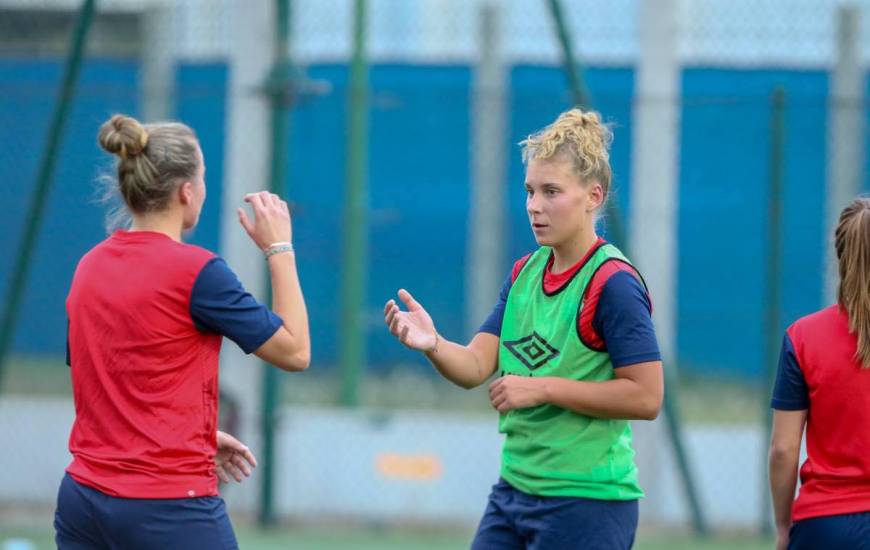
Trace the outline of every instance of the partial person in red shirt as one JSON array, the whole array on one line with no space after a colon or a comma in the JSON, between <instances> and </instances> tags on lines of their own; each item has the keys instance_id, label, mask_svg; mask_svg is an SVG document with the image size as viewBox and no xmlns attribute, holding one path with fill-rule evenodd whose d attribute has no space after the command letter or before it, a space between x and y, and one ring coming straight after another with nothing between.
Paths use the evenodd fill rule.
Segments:
<instances>
[{"instance_id":1,"label":"partial person in red shirt","mask_svg":"<svg viewBox=\"0 0 870 550\"><path fill-rule=\"evenodd\" d=\"M181 123L142 124L130 117L115 115L99 129L100 147L117 156L117 186L132 220L129 230L116 231L84 255L77 266L66 303L69 324L67 346L76 413L68 445L73 458L60 487L55 518L56 542L59 549L100 548L149 549L184 548L237 549L237 542L218 489L218 479L243 478L257 462L248 449L234 438L217 430L218 398L218 358L223 336L281 369L300 372L310 365L310 342L307 314L296 270L288 205L277 196L265 191L244 197L253 210L253 220L240 208L238 221L267 259L272 281L273 311L254 300L223 260L211 252L182 242L182 234L196 225L206 196L205 164L195 132Z\"/></svg>"},{"instance_id":2,"label":"partial person in red shirt","mask_svg":"<svg viewBox=\"0 0 870 550\"><path fill-rule=\"evenodd\" d=\"M777 530L777 549L801 550L805 549L846 550L870 549L870 199L858 198L842 211L835 234L835 242L840 278L837 304L802 318L788 328L785 335L771 404L774 413L769 462L770 483ZM807 457L800 469L801 488L795 500L800 450L805 428Z\"/></svg>"}]
</instances>

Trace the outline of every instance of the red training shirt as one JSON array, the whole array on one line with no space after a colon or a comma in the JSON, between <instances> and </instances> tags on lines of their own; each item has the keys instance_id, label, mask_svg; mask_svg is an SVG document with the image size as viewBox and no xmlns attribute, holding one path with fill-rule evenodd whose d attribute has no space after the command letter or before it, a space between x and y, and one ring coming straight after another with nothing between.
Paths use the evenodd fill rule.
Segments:
<instances>
[{"instance_id":1,"label":"red training shirt","mask_svg":"<svg viewBox=\"0 0 870 550\"><path fill-rule=\"evenodd\" d=\"M117 232L83 256L75 273L66 303L69 322L68 340L76 415L69 442L73 459L67 471L76 481L112 496L131 498L186 498L218 495L214 470L218 393L218 359L222 335L197 330L190 313L190 295L199 272L215 255L203 249L174 241L167 236L149 232Z\"/></svg>"}]
</instances>

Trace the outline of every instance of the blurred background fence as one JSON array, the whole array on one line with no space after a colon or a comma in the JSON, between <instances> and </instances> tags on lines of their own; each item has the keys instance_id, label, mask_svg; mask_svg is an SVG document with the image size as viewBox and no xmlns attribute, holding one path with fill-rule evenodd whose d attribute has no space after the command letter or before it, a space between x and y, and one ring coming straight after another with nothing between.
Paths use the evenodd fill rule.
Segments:
<instances>
[{"instance_id":1,"label":"blurred background fence","mask_svg":"<svg viewBox=\"0 0 870 550\"><path fill-rule=\"evenodd\" d=\"M365 521L474 527L497 474L500 437L484 390L463 391L436 377L424 359L397 344L382 326L382 303L406 287L427 307L444 337L462 342L481 324L514 260L535 248L524 210L523 169L517 144L575 102L549 1L539 0L293 0L280 12L281 2L108 0L98 3L23 292L0 382L0 440L12 443L0 463L0 520L22 507L50 508L64 466L72 409L65 350L65 296L78 258L107 234L97 179L112 169L95 142L98 126L115 111L147 119L179 119L196 129L207 162L208 199L191 241L224 255L249 289L265 298L263 265L232 214L246 191L278 186L293 205L294 245L311 321L314 355L311 369L302 375L264 374L263 368L227 343L222 363L223 421L268 457L273 469L226 494L233 513L300 522ZM768 382L784 326L830 301L830 214L868 185L865 145L869 1L801 0L565 0L559 3L588 103L613 125L614 213L604 220L602 231L629 249L651 284L682 440L705 520L715 532L761 529L767 523L764 463ZM71 0L0 0L0 295L8 297L80 3ZM637 425L638 460L648 497L641 507L644 528L687 528L693 519L668 433L661 422Z\"/></svg>"}]
</instances>

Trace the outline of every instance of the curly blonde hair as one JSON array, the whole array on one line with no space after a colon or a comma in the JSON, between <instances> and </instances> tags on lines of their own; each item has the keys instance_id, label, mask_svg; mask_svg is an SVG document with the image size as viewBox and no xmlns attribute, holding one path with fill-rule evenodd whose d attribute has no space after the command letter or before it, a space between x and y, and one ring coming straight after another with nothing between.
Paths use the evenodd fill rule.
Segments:
<instances>
[{"instance_id":1,"label":"curly blonde hair","mask_svg":"<svg viewBox=\"0 0 870 550\"><path fill-rule=\"evenodd\" d=\"M612 140L612 133L608 125L603 122L599 113L574 108L560 114L553 123L536 133L529 136L521 142L523 162L527 165L530 160L543 160L560 157L571 161L575 172L584 184L595 181L601 184L605 201L609 194L612 176L609 160L609 150Z\"/></svg>"}]
</instances>

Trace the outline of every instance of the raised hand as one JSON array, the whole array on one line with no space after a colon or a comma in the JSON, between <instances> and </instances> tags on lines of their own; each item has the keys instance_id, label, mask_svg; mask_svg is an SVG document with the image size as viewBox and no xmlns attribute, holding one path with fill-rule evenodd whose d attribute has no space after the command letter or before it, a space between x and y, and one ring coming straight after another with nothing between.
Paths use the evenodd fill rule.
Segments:
<instances>
[{"instance_id":1,"label":"raised hand","mask_svg":"<svg viewBox=\"0 0 870 550\"><path fill-rule=\"evenodd\" d=\"M402 311L396 301L392 299L387 302L384 309L385 322L391 332L401 342L411 349L427 352L436 350L438 340L438 336L432 319L423 307L405 289L399 289L398 296L405 305L408 311Z\"/></svg>"},{"instance_id":2,"label":"raised hand","mask_svg":"<svg viewBox=\"0 0 870 550\"><path fill-rule=\"evenodd\" d=\"M251 468L256 467L258 462L248 447L232 436L222 431L217 431L217 452L214 459L215 463L215 473L223 483L229 483L231 475L238 482L251 475Z\"/></svg>"},{"instance_id":3,"label":"raised hand","mask_svg":"<svg viewBox=\"0 0 870 550\"><path fill-rule=\"evenodd\" d=\"M254 215L253 223L243 208L238 209L239 222L254 242L261 250L265 250L272 244L292 241L292 232L291 219L287 203L274 194L262 190L262 192L247 194L243 200L251 205Z\"/></svg>"}]
</instances>

